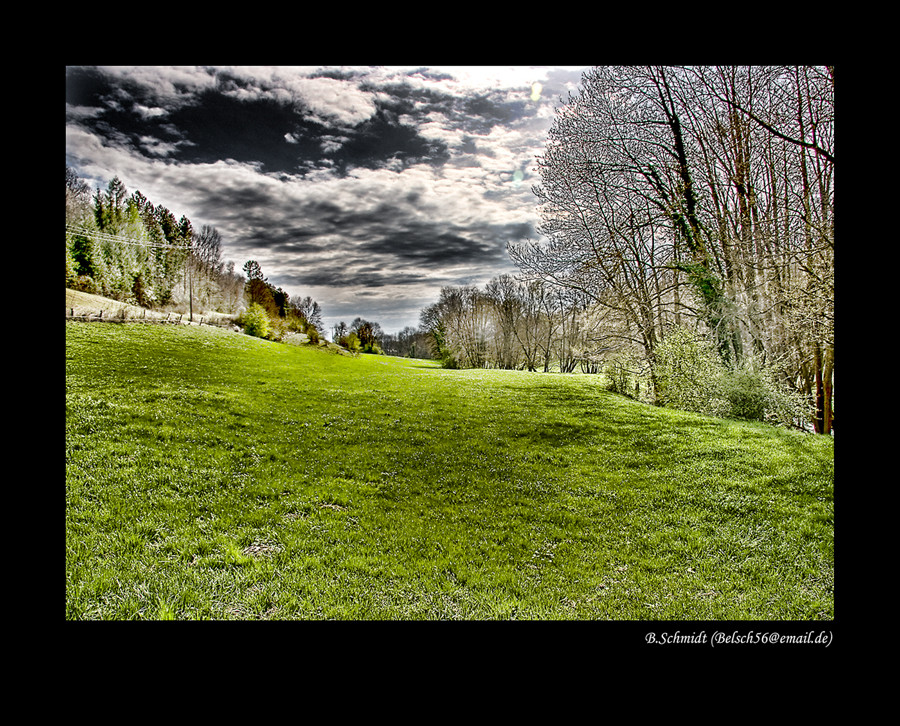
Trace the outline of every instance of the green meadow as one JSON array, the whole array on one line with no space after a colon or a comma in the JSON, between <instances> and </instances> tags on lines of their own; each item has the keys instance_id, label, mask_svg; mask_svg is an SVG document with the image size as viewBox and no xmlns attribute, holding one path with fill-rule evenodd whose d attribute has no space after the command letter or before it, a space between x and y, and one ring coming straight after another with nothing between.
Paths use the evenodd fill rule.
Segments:
<instances>
[{"instance_id":1,"label":"green meadow","mask_svg":"<svg viewBox=\"0 0 900 726\"><path fill-rule=\"evenodd\" d=\"M435 362L379 356L346 356L321 348L276 343L209 327L66 322L66 619L343 620L830 620L834 618L834 440L762 424L718 419L649 406L605 391L602 376L442 369Z\"/></svg>"}]
</instances>

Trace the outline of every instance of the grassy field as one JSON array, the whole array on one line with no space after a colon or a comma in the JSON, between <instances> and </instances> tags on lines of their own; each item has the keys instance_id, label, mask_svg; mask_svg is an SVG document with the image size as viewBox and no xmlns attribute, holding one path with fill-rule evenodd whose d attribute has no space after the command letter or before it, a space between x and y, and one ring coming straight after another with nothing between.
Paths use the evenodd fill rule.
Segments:
<instances>
[{"instance_id":1,"label":"grassy field","mask_svg":"<svg viewBox=\"0 0 900 726\"><path fill-rule=\"evenodd\" d=\"M833 439L654 408L605 392L598 376L441 369L431 362L377 356L345 357L322 350L278 344L208 327L66 323L66 619L525 619L682 620L826 620L834 618Z\"/></svg>"}]
</instances>

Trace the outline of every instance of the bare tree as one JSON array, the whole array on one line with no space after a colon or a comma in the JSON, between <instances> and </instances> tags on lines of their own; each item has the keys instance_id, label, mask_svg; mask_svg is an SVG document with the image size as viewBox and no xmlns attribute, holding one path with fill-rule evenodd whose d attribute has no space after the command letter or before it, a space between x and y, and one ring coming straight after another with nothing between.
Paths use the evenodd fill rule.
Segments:
<instances>
[{"instance_id":1,"label":"bare tree","mask_svg":"<svg viewBox=\"0 0 900 726\"><path fill-rule=\"evenodd\" d=\"M510 244L508 250L524 277L586 296L595 305L591 315L607 321L607 332L590 336L601 351L637 342L652 367L654 351L670 326L693 319L712 335L724 363L731 368L779 360L786 379L801 383L817 403L816 430L830 431L832 411L834 280L834 73L831 67L645 67L602 67L585 74L580 92L558 111L544 154L538 160L542 183L534 189L540 203L542 240Z\"/></svg>"},{"instance_id":2,"label":"bare tree","mask_svg":"<svg viewBox=\"0 0 900 726\"><path fill-rule=\"evenodd\" d=\"M816 405L815 430L825 433L831 431L834 342L834 75L832 67L772 67L723 67L690 69L694 97L703 101L692 105L702 117L694 128L706 131L702 147L712 162L707 168L706 180L712 198L719 197L715 212L720 224L718 251L729 271L729 291L746 339L756 357L781 361L784 377L799 383Z\"/></svg>"},{"instance_id":3,"label":"bare tree","mask_svg":"<svg viewBox=\"0 0 900 726\"><path fill-rule=\"evenodd\" d=\"M677 280L675 250L678 239L697 237L697 223L688 224L697 211L676 194L681 182L675 149L654 140L668 121L649 117L649 99L660 93L646 76L638 92L633 88L636 78L630 69L599 69L586 77L582 93L561 110L551 130L545 154L538 160L542 184L533 190L538 197L543 222L539 230L546 240L508 245L509 254L527 279L538 279L579 294L597 305L606 306L624 318L650 359L667 318L673 312L672 301ZM704 247L696 242L698 260L705 261ZM686 191L681 197L693 199Z\"/></svg>"},{"instance_id":4,"label":"bare tree","mask_svg":"<svg viewBox=\"0 0 900 726\"><path fill-rule=\"evenodd\" d=\"M502 275L493 279L486 285L484 294L492 307L494 329L489 354L494 364L498 367L508 369L517 368L521 357L519 345L516 339L516 330L522 316L523 305L519 292L519 285L511 275Z\"/></svg>"},{"instance_id":5,"label":"bare tree","mask_svg":"<svg viewBox=\"0 0 900 726\"><path fill-rule=\"evenodd\" d=\"M536 371L539 361L541 342L544 337L541 329L550 328L543 311L543 302L546 292L544 284L538 280L527 282L519 282L520 315L513 331L523 358L523 366L530 371Z\"/></svg>"},{"instance_id":6,"label":"bare tree","mask_svg":"<svg viewBox=\"0 0 900 726\"><path fill-rule=\"evenodd\" d=\"M317 330L321 330L323 326L322 314L320 305L314 300L309 295L299 300L291 300L290 307L301 317L309 323L313 325Z\"/></svg>"},{"instance_id":7,"label":"bare tree","mask_svg":"<svg viewBox=\"0 0 900 726\"><path fill-rule=\"evenodd\" d=\"M66 223L80 227L92 214L92 193L89 185L70 167L66 165Z\"/></svg>"},{"instance_id":8,"label":"bare tree","mask_svg":"<svg viewBox=\"0 0 900 726\"><path fill-rule=\"evenodd\" d=\"M216 299L221 289L221 280L224 269L224 263L222 259L222 239L218 230L209 225L203 225L199 231L194 233L191 240L190 253L187 259L188 273L191 277L191 292L201 309L210 309L218 300Z\"/></svg>"}]
</instances>

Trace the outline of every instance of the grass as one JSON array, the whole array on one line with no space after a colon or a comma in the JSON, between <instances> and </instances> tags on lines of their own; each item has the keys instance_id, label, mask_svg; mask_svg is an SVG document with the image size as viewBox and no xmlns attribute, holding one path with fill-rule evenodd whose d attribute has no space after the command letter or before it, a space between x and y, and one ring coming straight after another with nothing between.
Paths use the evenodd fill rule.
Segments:
<instances>
[{"instance_id":1,"label":"grass","mask_svg":"<svg viewBox=\"0 0 900 726\"><path fill-rule=\"evenodd\" d=\"M351 358L311 348L273 343L213 328L66 323L66 619L470 619L739 620L813 620L834 618L833 439L649 407L604 391L598 377L476 370L450 371L424 361L371 356Z\"/></svg>"}]
</instances>

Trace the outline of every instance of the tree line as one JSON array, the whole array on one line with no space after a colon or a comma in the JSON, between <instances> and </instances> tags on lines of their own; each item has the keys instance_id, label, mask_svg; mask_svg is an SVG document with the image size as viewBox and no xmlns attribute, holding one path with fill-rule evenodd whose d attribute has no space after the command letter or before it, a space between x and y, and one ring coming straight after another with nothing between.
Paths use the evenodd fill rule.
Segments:
<instances>
[{"instance_id":1,"label":"tree line","mask_svg":"<svg viewBox=\"0 0 900 726\"><path fill-rule=\"evenodd\" d=\"M138 190L130 194L119 177L114 177L105 188L93 190L67 165L66 170L66 287L150 308L213 310L233 315L238 322L262 337L280 338L286 331L305 333L316 343L323 325L320 305L310 297L292 299L286 291L270 283L255 260L247 261L240 272L236 271L234 262L223 260L222 236L213 226L203 225L198 231L186 216L177 217L165 206L153 203Z\"/></svg>"},{"instance_id":2,"label":"tree line","mask_svg":"<svg viewBox=\"0 0 900 726\"><path fill-rule=\"evenodd\" d=\"M421 328L429 333L433 355L447 367L488 367L548 372L552 369L570 373L578 367L584 372L598 372L604 350L594 347L589 319L590 308L571 291L536 280L527 281L510 275L499 275L482 288L472 285L442 287L437 302L426 307L420 314Z\"/></svg>"},{"instance_id":3,"label":"tree line","mask_svg":"<svg viewBox=\"0 0 900 726\"><path fill-rule=\"evenodd\" d=\"M515 367L627 371L658 404L685 405L685 379L710 389L709 399L776 390L806 401L815 431L828 434L833 428L834 314L834 68L829 66L761 67L629 67L599 67L583 75L581 88L557 112L543 155L537 158L540 183L533 188L539 204L542 240L511 241L507 248L519 274L493 280L482 290L469 286L443 289L437 302L423 310L421 321L444 365Z\"/></svg>"}]
</instances>

